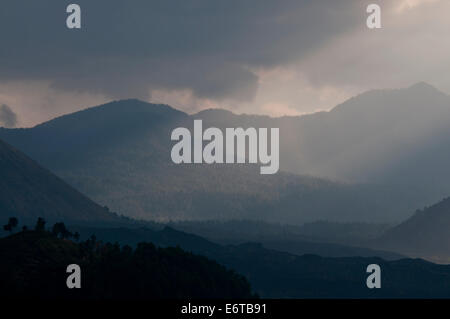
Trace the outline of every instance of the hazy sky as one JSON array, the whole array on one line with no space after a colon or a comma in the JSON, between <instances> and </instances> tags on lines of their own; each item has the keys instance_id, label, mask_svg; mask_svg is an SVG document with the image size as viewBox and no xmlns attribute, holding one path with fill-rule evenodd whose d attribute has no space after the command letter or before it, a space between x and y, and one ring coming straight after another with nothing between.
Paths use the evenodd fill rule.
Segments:
<instances>
[{"instance_id":1,"label":"hazy sky","mask_svg":"<svg viewBox=\"0 0 450 319\"><path fill-rule=\"evenodd\" d=\"M240 113L254 113L278 116L307 113L330 108L354 95L370 89L404 87L423 80L446 92L450 92L450 18L450 0L314 0L231 0L223 1L201 0L130 0L75 0L71 1L51 0L28 1L22 0L2 0L0 14L0 104L17 113L18 126L29 126L63 114L112 100L124 98L139 98L151 102L166 103L190 113L206 108L221 107ZM66 7L70 3L80 4L82 11L82 30L70 30L65 27ZM382 29L370 30L366 27L366 6L371 3L379 3L382 9Z\"/></svg>"}]
</instances>

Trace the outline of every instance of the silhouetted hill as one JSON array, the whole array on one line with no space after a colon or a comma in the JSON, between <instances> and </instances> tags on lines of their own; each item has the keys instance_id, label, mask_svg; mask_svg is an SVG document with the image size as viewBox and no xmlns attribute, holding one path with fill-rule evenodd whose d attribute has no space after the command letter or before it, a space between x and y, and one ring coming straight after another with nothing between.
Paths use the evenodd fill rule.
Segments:
<instances>
[{"instance_id":1,"label":"silhouetted hill","mask_svg":"<svg viewBox=\"0 0 450 319\"><path fill-rule=\"evenodd\" d=\"M109 212L86 197L47 170L41 167L21 152L0 140L0 218L5 221L10 217L17 217L22 222L34 223L38 217L42 217L49 221L65 221L78 223L101 222L105 224L123 222L118 216Z\"/></svg>"},{"instance_id":2,"label":"silhouetted hill","mask_svg":"<svg viewBox=\"0 0 450 319\"><path fill-rule=\"evenodd\" d=\"M153 299L176 298L184 299L191 298L247 298L254 297L245 278L204 257L187 253L178 248L158 248L149 243L140 243L135 250L128 246L122 247L118 245L104 244L91 240L79 244L55 238L46 232L26 231L0 240L0 277L0 297L5 298L16 298L61 299L72 298L95 299ZM67 289L66 284L66 266L75 263L81 267L81 289Z\"/></svg>"},{"instance_id":3,"label":"silhouetted hill","mask_svg":"<svg viewBox=\"0 0 450 319\"><path fill-rule=\"evenodd\" d=\"M292 234L283 235L278 233L275 234L262 231L259 236L244 236L240 231L232 232L225 238L226 227L210 227L210 232L200 230L198 227L185 227L175 224L174 227L184 229L188 232L178 230L171 227L165 227L160 230L143 227L131 229L126 227L114 228L107 228L103 227L99 228L72 226L70 228L80 233L82 237L87 238L93 234L99 239L108 242L116 242L123 244L134 246L141 242L151 242L162 247L179 246L184 250L208 256L224 250L224 247L230 244L241 244L252 242L261 244L263 247L297 255L312 254L328 257L352 257L356 256L369 257L379 257L388 260L392 260L404 258L402 255L385 251L374 250L366 248L312 241L308 238ZM218 237L211 236L211 232L217 233Z\"/></svg>"},{"instance_id":4,"label":"silhouetted hill","mask_svg":"<svg viewBox=\"0 0 450 319\"><path fill-rule=\"evenodd\" d=\"M433 298L450 296L445 285L450 283L450 266L440 266L420 260L405 259L389 261L374 257L355 257L337 258L321 257L309 254L302 254L299 243L293 247L279 247L279 249L268 249L266 245L262 245L258 243L247 243L236 245L218 245L198 236L178 231L170 227L166 227L158 231L142 228L131 231L123 228L119 229L110 229L76 228L85 237L95 232L98 239L106 241L115 240L123 244L135 245L141 241L150 241L159 246L179 246L185 250L204 255L229 268L234 269L246 276L255 290L261 297L282 298L387 298L425 297ZM376 291L367 289L364 281L367 277L366 266L372 263L378 264L382 267L383 289ZM314 249L331 254L338 252L338 245L331 245L325 244L321 247L306 243L305 249ZM353 252L369 254L370 250L353 248ZM399 255L391 254L384 252L384 256L398 259ZM280 250L297 248L297 254L293 250L289 253ZM342 247L340 253L345 252Z\"/></svg>"},{"instance_id":5,"label":"silhouetted hill","mask_svg":"<svg viewBox=\"0 0 450 319\"><path fill-rule=\"evenodd\" d=\"M234 269L248 278L253 288L261 297L278 298L449 298L450 266L437 265L418 259L405 259L387 262L379 258L350 257L346 258L326 258L313 255L298 256L264 248L259 244L252 243L237 245L204 247L206 256L219 262L221 266L205 258L187 253L178 248L157 248L152 244L138 244L136 250L126 246L121 248L118 244L105 244L93 239L78 244L65 240L56 239L47 233L27 231L0 240L0 276L0 296L5 297L72 298L87 298L142 299L153 298L238 297L245 298L251 296L250 287L244 278L222 268ZM82 270L82 290L67 290L65 283L67 264L78 263ZM367 266L374 263L381 266L382 289L369 290L366 286ZM172 237L179 234L181 240L196 241L195 236L181 234L171 229L164 229L162 237Z\"/></svg>"},{"instance_id":6,"label":"silhouetted hill","mask_svg":"<svg viewBox=\"0 0 450 319\"><path fill-rule=\"evenodd\" d=\"M265 249L259 245L251 244L231 247L227 256L222 259L216 258L225 265L237 270L248 278L256 292L262 297L273 298L449 298L450 272L450 265L438 265L419 259L405 259L394 261L387 261L377 258L349 257L343 258L333 258L310 255L296 256L289 254ZM366 269L369 264L377 264L381 267L382 289L368 289L366 285L367 274Z\"/></svg>"},{"instance_id":7,"label":"silhouetted hill","mask_svg":"<svg viewBox=\"0 0 450 319\"><path fill-rule=\"evenodd\" d=\"M170 227L166 227L161 225L161 229L150 229L146 227L129 228L125 227L110 228L104 227L69 226L71 230L79 232L82 238L86 239L93 235L105 242L117 242L123 245L135 246L141 242L151 242L160 247L174 247L178 246L187 251L201 254L205 254L214 251L220 251L222 246L196 235L176 230Z\"/></svg>"},{"instance_id":8,"label":"silhouetted hill","mask_svg":"<svg viewBox=\"0 0 450 319\"><path fill-rule=\"evenodd\" d=\"M383 247L387 249L404 253L413 256L418 256L438 262L449 263L450 259L450 198L446 198L440 202L430 207L417 211L412 217L395 227L387 231L377 242L377 247Z\"/></svg>"},{"instance_id":9,"label":"silhouetted hill","mask_svg":"<svg viewBox=\"0 0 450 319\"><path fill-rule=\"evenodd\" d=\"M217 243L224 244L241 244L249 242L256 242L261 244L266 248L287 252L298 255L313 254L325 257L372 257L376 256L388 260L400 259L406 257L399 254L386 251L374 250L361 247L370 240L378 236L388 228L382 225L358 224L339 224L320 222L299 226L272 224L263 222L239 220L231 221L177 222L170 224L174 228L197 235Z\"/></svg>"}]
</instances>

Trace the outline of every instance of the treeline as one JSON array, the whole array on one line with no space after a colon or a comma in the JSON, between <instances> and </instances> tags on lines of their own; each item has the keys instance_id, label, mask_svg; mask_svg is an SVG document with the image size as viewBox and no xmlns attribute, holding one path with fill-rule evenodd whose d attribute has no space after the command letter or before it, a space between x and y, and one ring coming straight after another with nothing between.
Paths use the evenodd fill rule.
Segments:
<instances>
[{"instance_id":1,"label":"treeline","mask_svg":"<svg viewBox=\"0 0 450 319\"><path fill-rule=\"evenodd\" d=\"M58 238L67 239L72 238L77 241L80 239L80 234L77 232L71 233L63 222L59 222L54 224L50 231L52 235ZM15 229L19 224L19 220L15 217L10 217L7 224L3 225L3 229L8 232L13 233ZM39 217L34 227L34 231L45 231L46 222L44 218ZM22 225L22 232L28 231L29 229L27 225Z\"/></svg>"},{"instance_id":2,"label":"treeline","mask_svg":"<svg viewBox=\"0 0 450 319\"><path fill-rule=\"evenodd\" d=\"M68 239L70 231L61 223L55 225L47 231L44 219L40 219L33 230L25 229L0 240L0 296L4 298L20 298L29 297L38 298L127 299L190 298L254 298L250 285L244 277L206 258L186 252L177 247L160 248L150 243L139 243L136 248L98 241L95 236L79 243ZM81 268L81 289L69 289L66 285L66 269L69 264L78 264ZM7 225L11 226L11 232L19 223L10 219Z\"/></svg>"}]
</instances>

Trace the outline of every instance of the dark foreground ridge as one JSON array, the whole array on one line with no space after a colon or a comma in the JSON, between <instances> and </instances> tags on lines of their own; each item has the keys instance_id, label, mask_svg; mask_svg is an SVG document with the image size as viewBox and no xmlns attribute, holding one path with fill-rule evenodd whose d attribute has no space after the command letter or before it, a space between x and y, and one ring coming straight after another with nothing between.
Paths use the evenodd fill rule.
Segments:
<instances>
[{"instance_id":1,"label":"dark foreground ridge","mask_svg":"<svg viewBox=\"0 0 450 319\"><path fill-rule=\"evenodd\" d=\"M172 245L179 239L190 244L194 254L186 252L179 248L158 248L152 243L140 243L134 248L117 244L103 244L93 237L82 243L59 239L47 232L25 231L0 240L0 297L78 298L95 299L162 299L229 298L253 298L252 289L263 298L450 298L450 266L433 264L420 259L407 259L388 261L375 257L371 258L355 257L333 258L310 255L299 256L268 249L258 244L247 244L223 246L205 241L201 246L193 236L167 228L155 234L155 245ZM68 289L66 285L66 266L73 263L80 264L82 271L82 289ZM369 275L366 271L369 264L378 264L381 268L381 289L368 289L365 281ZM245 278L227 269L233 269L248 278L249 284Z\"/></svg>"},{"instance_id":2,"label":"dark foreground ridge","mask_svg":"<svg viewBox=\"0 0 450 319\"><path fill-rule=\"evenodd\" d=\"M248 298L255 297L251 292L250 286L245 278L206 258L186 252L179 248L158 248L150 243L140 243L135 250L128 246L121 247L117 244L103 244L92 238L84 242L78 243L57 238L47 231L25 231L0 240L0 298L9 298L69 299L73 298L90 299L147 299L170 298L182 299L191 298ZM70 274L66 273L66 266L76 263L81 267L81 289L69 289L66 285L66 279Z\"/></svg>"}]
</instances>

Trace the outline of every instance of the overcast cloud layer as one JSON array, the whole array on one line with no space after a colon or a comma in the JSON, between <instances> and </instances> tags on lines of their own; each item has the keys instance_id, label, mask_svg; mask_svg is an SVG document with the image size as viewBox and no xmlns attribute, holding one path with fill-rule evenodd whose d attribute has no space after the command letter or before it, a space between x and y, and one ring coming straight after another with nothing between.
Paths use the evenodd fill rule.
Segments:
<instances>
[{"instance_id":1,"label":"overcast cloud layer","mask_svg":"<svg viewBox=\"0 0 450 319\"><path fill-rule=\"evenodd\" d=\"M291 115L331 108L352 95L374 88L406 86L419 81L426 81L450 93L449 62L450 0L426 0L371 1L351 0L288 0L284 1L252 0L117 1L74 1L82 7L82 30L70 30L65 27L66 7L70 2L43 0L37 1L3 0L0 12L0 104L7 104L19 117L21 125L28 126L55 116L114 99L133 97L155 102L164 102L191 113L208 107L224 107L236 112L259 113L273 115ZM367 5L374 1L382 6L382 30L368 30L365 24Z\"/></svg>"}]
</instances>

